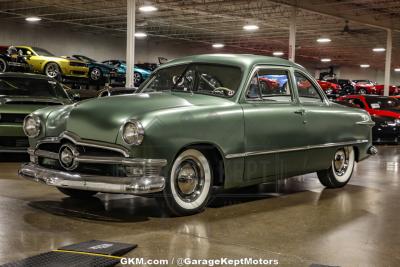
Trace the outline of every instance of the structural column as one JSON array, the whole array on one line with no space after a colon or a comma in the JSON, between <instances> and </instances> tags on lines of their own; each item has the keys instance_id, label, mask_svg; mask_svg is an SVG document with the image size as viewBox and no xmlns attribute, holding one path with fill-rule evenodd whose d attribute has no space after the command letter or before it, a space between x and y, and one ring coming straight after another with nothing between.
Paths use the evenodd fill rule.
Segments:
<instances>
[{"instance_id":1,"label":"structural column","mask_svg":"<svg viewBox=\"0 0 400 267\"><path fill-rule=\"evenodd\" d=\"M392 47L392 30L388 28L387 33L386 53L385 68L384 87L384 94L385 96L389 96L389 89L391 77L391 67Z\"/></svg>"},{"instance_id":2,"label":"structural column","mask_svg":"<svg viewBox=\"0 0 400 267\"><path fill-rule=\"evenodd\" d=\"M296 21L297 11L297 7L292 7L291 10L291 17L289 29L289 50L288 59L293 62L295 61L295 56L296 38Z\"/></svg>"},{"instance_id":3,"label":"structural column","mask_svg":"<svg viewBox=\"0 0 400 267\"><path fill-rule=\"evenodd\" d=\"M134 85L134 73L135 53L135 35L134 37L135 31L135 10L136 0L127 0L127 40L126 63L126 87L133 87Z\"/></svg>"}]
</instances>

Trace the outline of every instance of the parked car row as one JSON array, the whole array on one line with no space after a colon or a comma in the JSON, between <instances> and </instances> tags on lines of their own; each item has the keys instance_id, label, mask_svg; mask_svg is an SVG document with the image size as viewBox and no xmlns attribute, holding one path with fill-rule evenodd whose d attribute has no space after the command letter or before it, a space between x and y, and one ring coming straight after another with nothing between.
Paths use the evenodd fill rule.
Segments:
<instances>
[{"instance_id":1,"label":"parked car row","mask_svg":"<svg viewBox=\"0 0 400 267\"><path fill-rule=\"evenodd\" d=\"M335 98L339 96L354 94L369 95L384 95L384 84L378 84L369 80L360 80L338 79L328 79L326 80L318 80L319 84L329 98ZM389 85L389 95L396 95L400 94L400 89L394 85Z\"/></svg>"},{"instance_id":2,"label":"parked car row","mask_svg":"<svg viewBox=\"0 0 400 267\"><path fill-rule=\"evenodd\" d=\"M97 85L101 85L108 84L120 86L125 84L126 68L125 61L119 60L107 60L100 63L95 60L83 55L73 55L69 57L56 56L43 48L28 46L0 46L0 72L28 72L42 74L60 81L76 83L87 83ZM149 77L152 71L148 69L140 68L135 66L133 71L134 73L134 85L138 86Z\"/></svg>"}]
</instances>

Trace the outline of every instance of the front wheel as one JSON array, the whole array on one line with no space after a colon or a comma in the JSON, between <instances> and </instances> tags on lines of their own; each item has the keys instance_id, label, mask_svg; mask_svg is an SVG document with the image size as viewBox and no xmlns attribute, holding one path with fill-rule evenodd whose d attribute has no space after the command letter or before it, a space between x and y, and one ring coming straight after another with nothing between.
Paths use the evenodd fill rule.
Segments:
<instances>
[{"instance_id":1,"label":"front wheel","mask_svg":"<svg viewBox=\"0 0 400 267\"><path fill-rule=\"evenodd\" d=\"M169 177L166 182L166 187L163 192L163 198L167 206L172 213L177 216L183 216L197 213L203 210L206 206L211 195L212 181L212 172L211 165L205 155L201 151L191 148L182 152L174 161L170 171Z\"/></svg>"},{"instance_id":2,"label":"front wheel","mask_svg":"<svg viewBox=\"0 0 400 267\"><path fill-rule=\"evenodd\" d=\"M7 70L8 65L6 60L2 58L0 58L0 72L6 72Z\"/></svg>"},{"instance_id":3,"label":"front wheel","mask_svg":"<svg viewBox=\"0 0 400 267\"><path fill-rule=\"evenodd\" d=\"M89 74L91 81L96 82L98 82L102 77L102 73L100 69L96 67L95 67L90 70L90 76Z\"/></svg>"},{"instance_id":4,"label":"front wheel","mask_svg":"<svg viewBox=\"0 0 400 267\"><path fill-rule=\"evenodd\" d=\"M359 92L359 94L364 94L362 95L366 94L367 94L367 93L366 89L360 89Z\"/></svg>"},{"instance_id":5,"label":"front wheel","mask_svg":"<svg viewBox=\"0 0 400 267\"><path fill-rule=\"evenodd\" d=\"M75 189L67 188L57 187L58 190L64 194L69 196L73 198L82 199L83 199L89 198L98 193L95 191L90 191Z\"/></svg>"},{"instance_id":6,"label":"front wheel","mask_svg":"<svg viewBox=\"0 0 400 267\"><path fill-rule=\"evenodd\" d=\"M134 86L136 86L136 87L140 85L142 83L143 79L142 75L138 72L134 72Z\"/></svg>"},{"instance_id":7,"label":"front wheel","mask_svg":"<svg viewBox=\"0 0 400 267\"><path fill-rule=\"evenodd\" d=\"M59 68L58 64L54 62L49 62L45 67L44 72L46 75L47 76L51 78L57 79L61 74L60 68Z\"/></svg>"},{"instance_id":8,"label":"front wheel","mask_svg":"<svg viewBox=\"0 0 400 267\"><path fill-rule=\"evenodd\" d=\"M318 171L317 174L320 181L323 185L329 188L337 188L342 187L347 184L350 179L352 175L355 163L355 157L354 148L350 146L344 147L337 150L332 161L330 168L326 170Z\"/></svg>"}]
</instances>

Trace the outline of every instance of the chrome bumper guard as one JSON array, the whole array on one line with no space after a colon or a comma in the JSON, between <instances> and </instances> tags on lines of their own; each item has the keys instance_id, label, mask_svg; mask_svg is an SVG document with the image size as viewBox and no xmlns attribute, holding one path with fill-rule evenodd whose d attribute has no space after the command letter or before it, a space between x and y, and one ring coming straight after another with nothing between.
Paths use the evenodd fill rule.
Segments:
<instances>
[{"instance_id":1,"label":"chrome bumper guard","mask_svg":"<svg viewBox=\"0 0 400 267\"><path fill-rule=\"evenodd\" d=\"M63 171L46 168L43 167L31 162L22 165L19 174L22 177L32 181L44 183L51 186L76 189L102 192L107 193L138 194L144 194L162 191L165 186L165 178L162 176L153 174L149 175L145 173L141 176L126 176L122 177L108 176L102 176ZM146 168L160 168L166 165L166 160L134 159L125 158L123 159L106 159L100 160L97 158L93 161L96 163L107 163L111 164L117 162L127 166L141 164ZM85 157L79 162L94 162L89 158ZM38 154L34 153L36 157ZM29 152L33 152L31 149Z\"/></svg>"}]
</instances>

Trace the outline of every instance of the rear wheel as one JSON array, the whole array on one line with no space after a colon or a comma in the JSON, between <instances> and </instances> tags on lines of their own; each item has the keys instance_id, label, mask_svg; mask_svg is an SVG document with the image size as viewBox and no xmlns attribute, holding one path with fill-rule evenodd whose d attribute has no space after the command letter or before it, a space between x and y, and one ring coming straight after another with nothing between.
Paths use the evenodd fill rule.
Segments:
<instances>
[{"instance_id":1,"label":"rear wheel","mask_svg":"<svg viewBox=\"0 0 400 267\"><path fill-rule=\"evenodd\" d=\"M325 186L329 188L335 188L342 187L347 184L350 179L352 175L355 162L355 157L354 148L350 146L344 147L337 150L332 161L331 165L329 169L317 172L318 177L321 183Z\"/></svg>"},{"instance_id":2,"label":"rear wheel","mask_svg":"<svg viewBox=\"0 0 400 267\"><path fill-rule=\"evenodd\" d=\"M142 83L143 79L142 75L138 72L134 72L134 86L136 86L136 87L140 85Z\"/></svg>"},{"instance_id":3,"label":"rear wheel","mask_svg":"<svg viewBox=\"0 0 400 267\"><path fill-rule=\"evenodd\" d=\"M359 92L361 94L367 94L367 93L366 89L360 89Z\"/></svg>"},{"instance_id":4,"label":"rear wheel","mask_svg":"<svg viewBox=\"0 0 400 267\"><path fill-rule=\"evenodd\" d=\"M82 199L89 198L98 193L99 192L94 191L90 191L75 189L67 188L57 187L60 192L73 198Z\"/></svg>"},{"instance_id":5,"label":"rear wheel","mask_svg":"<svg viewBox=\"0 0 400 267\"><path fill-rule=\"evenodd\" d=\"M7 64L6 60L2 58L0 58L0 72L6 72L8 64L7 66Z\"/></svg>"},{"instance_id":6,"label":"rear wheel","mask_svg":"<svg viewBox=\"0 0 400 267\"><path fill-rule=\"evenodd\" d=\"M212 185L212 172L211 165L205 155L200 151L194 148L190 148L183 151L174 161L170 171L169 177L166 182L166 187L163 192L163 198L167 206L172 213L177 216L183 216L197 213L203 210L206 206L210 198Z\"/></svg>"}]
</instances>

